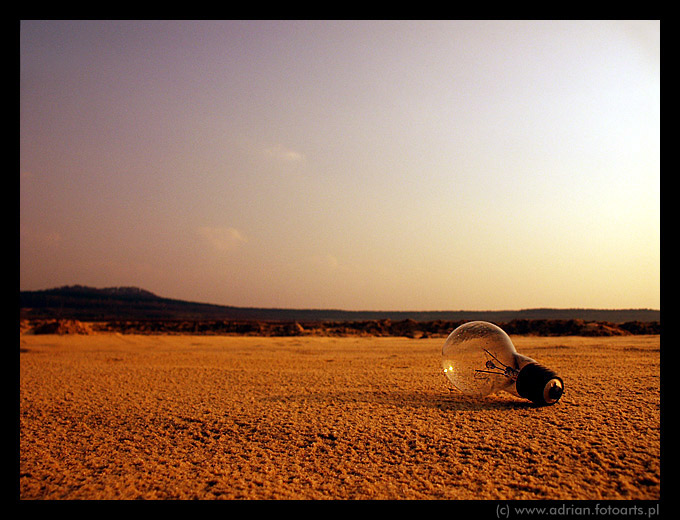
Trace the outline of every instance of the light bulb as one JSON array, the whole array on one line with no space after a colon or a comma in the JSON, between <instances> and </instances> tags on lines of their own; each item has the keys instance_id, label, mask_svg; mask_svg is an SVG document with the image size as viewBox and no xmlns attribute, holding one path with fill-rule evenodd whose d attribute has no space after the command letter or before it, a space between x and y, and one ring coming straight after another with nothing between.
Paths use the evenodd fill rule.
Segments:
<instances>
[{"instance_id":1,"label":"light bulb","mask_svg":"<svg viewBox=\"0 0 680 520\"><path fill-rule=\"evenodd\" d=\"M461 391L467 394L480 397L503 391L528 399L539 405L554 404L559 400L564 390L563 381L555 372L539 364L534 360L518 353L509 337L500 327L485 321L466 322L451 332L442 349L442 367L449 380Z\"/></svg>"}]
</instances>

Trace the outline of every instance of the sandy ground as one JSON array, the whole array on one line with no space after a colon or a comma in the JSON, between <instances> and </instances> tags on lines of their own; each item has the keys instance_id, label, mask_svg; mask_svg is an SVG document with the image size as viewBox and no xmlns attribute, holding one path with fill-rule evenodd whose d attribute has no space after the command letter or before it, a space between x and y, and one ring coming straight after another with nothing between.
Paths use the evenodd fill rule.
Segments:
<instances>
[{"instance_id":1,"label":"sandy ground","mask_svg":"<svg viewBox=\"0 0 680 520\"><path fill-rule=\"evenodd\" d=\"M443 339L299 337L283 338L180 336L129 336L102 334L87 336L20 336L20 499L36 499L653 499L660 498L660 336L598 337L512 337L517 349L559 372L565 380L566 392L557 405L541 408L505 393L477 401L454 392L438 366Z\"/></svg>"}]
</instances>

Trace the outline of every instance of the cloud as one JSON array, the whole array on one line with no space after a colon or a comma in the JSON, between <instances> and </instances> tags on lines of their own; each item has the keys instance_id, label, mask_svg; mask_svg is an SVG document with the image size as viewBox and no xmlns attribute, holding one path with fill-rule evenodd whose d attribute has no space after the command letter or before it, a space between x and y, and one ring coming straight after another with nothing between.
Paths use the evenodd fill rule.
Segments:
<instances>
[{"instance_id":1,"label":"cloud","mask_svg":"<svg viewBox=\"0 0 680 520\"><path fill-rule=\"evenodd\" d=\"M282 161L289 162L294 162L298 163L303 162L307 159L304 154L288 148L280 144L276 145L276 146L265 149L264 151L266 155Z\"/></svg>"},{"instance_id":2,"label":"cloud","mask_svg":"<svg viewBox=\"0 0 680 520\"><path fill-rule=\"evenodd\" d=\"M302 263L306 269L320 273L347 273L351 271L350 266L338 260L338 258L331 254L317 254L306 257Z\"/></svg>"},{"instance_id":3,"label":"cloud","mask_svg":"<svg viewBox=\"0 0 680 520\"><path fill-rule=\"evenodd\" d=\"M232 227L211 227L206 226L197 228L197 234L201 237L212 247L218 251L228 251L236 249L241 244L247 242L247 240L243 234L238 230Z\"/></svg>"}]
</instances>

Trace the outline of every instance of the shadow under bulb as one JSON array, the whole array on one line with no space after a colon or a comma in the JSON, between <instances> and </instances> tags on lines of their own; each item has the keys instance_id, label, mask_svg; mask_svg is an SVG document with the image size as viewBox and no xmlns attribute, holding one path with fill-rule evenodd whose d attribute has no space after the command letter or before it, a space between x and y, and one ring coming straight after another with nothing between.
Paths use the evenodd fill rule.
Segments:
<instances>
[{"instance_id":1,"label":"shadow under bulb","mask_svg":"<svg viewBox=\"0 0 680 520\"><path fill-rule=\"evenodd\" d=\"M539 364L534 360L518 353L509 336L499 327L486 321L472 321L464 324L455 329L448 337L442 349L442 367L447 377L455 387L466 394L481 397L502 391L530 400L539 405L548 405L556 403L563 394L564 384L561 378L553 371Z\"/></svg>"}]
</instances>

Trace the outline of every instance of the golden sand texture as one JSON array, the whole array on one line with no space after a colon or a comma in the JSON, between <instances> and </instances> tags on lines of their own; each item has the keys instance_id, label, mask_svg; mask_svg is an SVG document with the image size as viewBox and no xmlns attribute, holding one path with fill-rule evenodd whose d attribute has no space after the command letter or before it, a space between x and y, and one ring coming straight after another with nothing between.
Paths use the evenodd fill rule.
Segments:
<instances>
[{"instance_id":1,"label":"golden sand texture","mask_svg":"<svg viewBox=\"0 0 680 520\"><path fill-rule=\"evenodd\" d=\"M566 393L557 405L542 408L505 393L478 400L454 392L439 366L443 339L298 337L292 338L176 336L142 336L101 334L85 336L20 336L20 499L660 499L660 336L592 337L512 337L518 351L558 371L565 381Z\"/></svg>"}]
</instances>

